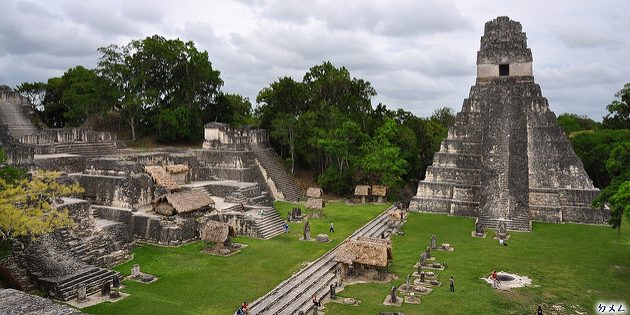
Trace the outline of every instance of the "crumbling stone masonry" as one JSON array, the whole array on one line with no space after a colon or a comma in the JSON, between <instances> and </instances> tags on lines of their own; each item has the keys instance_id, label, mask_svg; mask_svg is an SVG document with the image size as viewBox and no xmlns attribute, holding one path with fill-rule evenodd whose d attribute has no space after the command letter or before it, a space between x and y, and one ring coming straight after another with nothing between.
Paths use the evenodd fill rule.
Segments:
<instances>
[{"instance_id":1,"label":"crumbling stone masonry","mask_svg":"<svg viewBox=\"0 0 630 315\"><path fill-rule=\"evenodd\" d=\"M496 227L499 221L505 221L510 230L530 230L530 220L554 222L576 222L605 224L609 216L608 210L592 209L590 203L599 190L593 187L592 183L566 137L558 126L553 112L549 110L547 99L543 97L539 85L534 82L532 67L532 56L520 23L505 17L499 17L486 23L480 49L477 55L477 79L457 116L454 126L449 130L447 139L442 142L440 151L435 154L433 163L427 170L425 179L419 183L416 196L412 198L410 209L414 211L438 212L453 215L476 216L485 227Z\"/></svg>"}]
</instances>

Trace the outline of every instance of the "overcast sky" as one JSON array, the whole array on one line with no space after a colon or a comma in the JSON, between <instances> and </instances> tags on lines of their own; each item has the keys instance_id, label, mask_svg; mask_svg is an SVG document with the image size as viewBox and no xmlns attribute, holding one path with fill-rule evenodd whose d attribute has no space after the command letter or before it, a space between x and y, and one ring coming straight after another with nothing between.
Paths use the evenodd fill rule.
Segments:
<instances>
[{"instance_id":1,"label":"overcast sky","mask_svg":"<svg viewBox=\"0 0 630 315\"><path fill-rule=\"evenodd\" d=\"M155 34L195 42L198 48L209 52L210 60L225 82L224 91L248 96L254 105L257 92L281 76L291 76L299 82L309 68L325 61L348 68L352 76L370 81L378 93L372 104L384 103L390 108L403 108L421 116L428 116L436 108L448 106L458 111L475 80L477 51L485 22L503 14L523 24L534 59L534 75L555 114L572 112L600 120L606 112L605 107L630 78L630 0L609 1L515 1L425 0L392 1L289 0L191 1L122 0L92 1L83 0L39 1L0 0L3 13L0 19L0 83L13 87L24 81L44 81L77 65L94 68L98 59L97 48L115 43L121 44Z\"/></svg>"}]
</instances>

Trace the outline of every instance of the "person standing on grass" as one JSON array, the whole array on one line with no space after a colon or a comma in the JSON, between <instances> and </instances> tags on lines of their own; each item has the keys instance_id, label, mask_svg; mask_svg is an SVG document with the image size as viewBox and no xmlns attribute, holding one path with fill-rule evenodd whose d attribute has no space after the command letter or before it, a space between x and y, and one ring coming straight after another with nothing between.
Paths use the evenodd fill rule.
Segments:
<instances>
[{"instance_id":1,"label":"person standing on grass","mask_svg":"<svg viewBox=\"0 0 630 315\"><path fill-rule=\"evenodd\" d=\"M329 232L334 233L334 226L332 221L331 220L330 225Z\"/></svg>"},{"instance_id":2,"label":"person standing on grass","mask_svg":"<svg viewBox=\"0 0 630 315\"><path fill-rule=\"evenodd\" d=\"M449 280L450 286L450 291L453 292L454 292L454 280L452 275Z\"/></svg>"}]
</instances>

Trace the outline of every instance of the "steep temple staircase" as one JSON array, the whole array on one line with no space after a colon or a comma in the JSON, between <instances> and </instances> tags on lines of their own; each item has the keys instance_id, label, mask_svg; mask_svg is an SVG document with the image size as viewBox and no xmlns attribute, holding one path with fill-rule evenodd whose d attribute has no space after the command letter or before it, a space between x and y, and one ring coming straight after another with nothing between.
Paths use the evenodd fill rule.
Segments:
<instances>
[{"instance_id":1,"label":"steep temple staircase","mask_svg":"<svg viewBox=\"0 0 630 315\"><path fill-rule=\"evenodd\" d=\"M267 176L272 179L277 189L283 194L286 201L297 201L303 197L303 194L295 181L283 164L279 156L274 152L272 148L261 148L252 146L252 151L256 159L265 170L267 172Z\"/></svg>"},{"instance_id":2,"label":"steep temple staircase","mask_svg":"<svg viewBox=\"0 0 630 315\"><path fill-rule=\"evenodd\" d=\"M8 126L9 134L16 139L31 134L36 133L38 130L33 124L26 113L29 105L17 92L8 92L0 91L0 124L4 124Z\"/></svg>"}]
</instances>

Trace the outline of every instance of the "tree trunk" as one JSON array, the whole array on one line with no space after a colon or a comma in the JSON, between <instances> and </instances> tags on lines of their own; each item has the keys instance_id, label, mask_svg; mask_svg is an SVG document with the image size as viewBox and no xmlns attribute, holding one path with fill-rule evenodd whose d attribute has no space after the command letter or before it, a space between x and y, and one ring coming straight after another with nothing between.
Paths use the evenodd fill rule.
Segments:
<instances>
[{"instance_id":1,"label":"tree trunk","mask_svg":"<svg viewBox=\"0 0 630 315\"><path fill-rule=\"evenodd\" d=\"M294 139L293 130L291 130L289 131L290 135L290 146L291 164L291 174L294 175L295 175L294 171L295 167L294 151Z\"/></svg>"}]
</instances>

